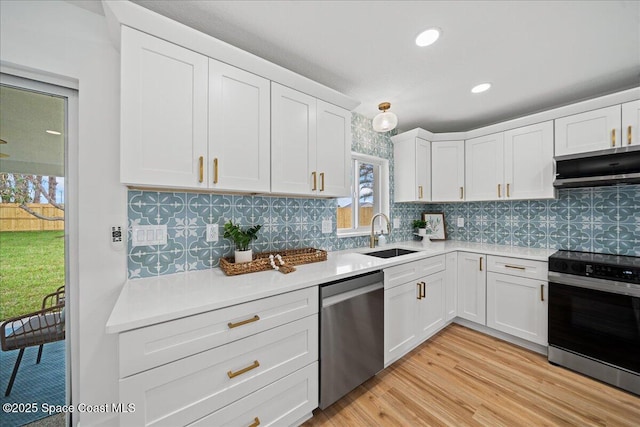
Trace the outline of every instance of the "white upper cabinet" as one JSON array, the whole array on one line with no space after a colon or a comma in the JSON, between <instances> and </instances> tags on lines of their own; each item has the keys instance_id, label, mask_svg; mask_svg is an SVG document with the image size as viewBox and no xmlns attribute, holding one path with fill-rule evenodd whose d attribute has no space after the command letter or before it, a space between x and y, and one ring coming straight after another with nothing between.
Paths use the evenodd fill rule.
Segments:
<instances>
[{"instance_id":1,"label":"white upper cabinet","mask_svg":"<svg viewBox=\"0 0 640 427\"><path fill-rule=\"evenodd\" d=\"M305 94L272 82L271 104L272 108L272 133L271 148L272 192L286 194L328 196L326 197L348 196L350 192L350 178L351 114L346 110L323 102Z\"/></svg>"},{"instance_id":2,"label":"white upper cabinet","mask_svg":"<svg viewBox=\"0 0 640 427\"><path fill-rule=\"evenodd\" d=\"M224 190L270 192L270 85L269 80L209 58L209 158L209 186L214 189Z\"/></svg>"},{"instance_id":3,"label":"white upper cabinet","mask_svg":"<svg viewBox=\"0 0 640 427\"><path fill-rule=\"evenodd\" d=\"M351 166L350 157L352 136L351 131L351 112L332 104L317 99L317 140L316 155L317 161L316 168L318 175L318 195L334 197L349 196L351 188Z\"/></svg>"},{"instance_id":4,"label":"white upper cabinet","mask_svg":"<svg viewBox=\"0 0 640 427\"><path fill-rule=\"evenodd\" d=\"M121 66L121 181L126 184L186 188L206 188L207 148L207 113L208 60L205 56L123 26L122 31Z\"/></svg>"},{"instance_id":5,"label":"white upper cabinet","mask_svg":"<svg viewBox=\"0 0 640 427\"><path fill-rule=\"evenodd\" d=\"M460 201L464 200L465 158L464 140L457 141L435 141L431 142L431 169L432 177L431 200L435 202L441 202Z\"/></svg>"},{"instance_id":6,"label":"white upper cabinet","mask_svg":"<svg viewBox=\"0 0 640 427\"><path fill-rule=\"evenodd\" d=\"M465 167L466 194L465 199L471 201L486 200L554 198L553 179L553 123L549 121L472 139L465 141L466 169Z\"/></svg>"},{"instance_id":7,"label":"white upper cabinet","mask_svg":"<svg viewBox=\"0 0 640 427\"><path fill-rule=\"evenodd\" d=\"M504 141L505 145L504 154L505 187L503 196L509 199L521 199L554 198L553 180L554 176L553 161L553 123L549 121L504 132Z\"/></svg>"},{"instance_id":8,"label":"white upper cabinet","mask_svg":"<svg viewBox=\"0 0 640 427\"><path fill-rule=\"evenodd\" d=\"M465 141L465 174L466 190L465 199L468 201L487 200L494 200L504 198L504 192L503 186L504 178L504 134L502 132L471 139Z\"/></svg>"},{"instance_id":9,"label":"white upper cabinet","mask_svg":"<svg viewBox=\"0 0 640 427\"><path fill-rule=\"evenodd\" d=\"M640 144L640 100L638 100L622 104L622 126L621 145L624 146Z\"/></svg>"},{"instance_id":10,"label":"white upper cabinet","mask_svg":"<svg viewBox=\"0 0 640 427\"><path fill-rule=\"evenodd\" d=\"M400 135L392 138L394 143L394 161L396 166L394 168L395 189L394 202L423 202L431 200L431 175L430 171L431 161L431 150L429 141L410 135Z\"/></svg>"},{"instance_id":11,"label":"white upper cabinet","mask_svg":"<svg viewBox=\"0 0 640 427\"><path fill-rule=\"evenodd\" d=\"M601 150L621 145L624 138L621 134L621 105L615 105L610 107L603 108L561 118L555 120L555 156Z\"/></svg>"}]
</instances>

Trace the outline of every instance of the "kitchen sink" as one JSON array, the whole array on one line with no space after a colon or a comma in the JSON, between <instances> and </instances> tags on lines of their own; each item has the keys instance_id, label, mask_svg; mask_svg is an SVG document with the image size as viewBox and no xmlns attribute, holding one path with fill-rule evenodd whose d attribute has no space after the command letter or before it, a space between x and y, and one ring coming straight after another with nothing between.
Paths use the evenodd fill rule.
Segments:
<instances>
[{"instance_id":1,"label":"kitchen sink","mask_svg":"<svg viewBox=\"0 0 640 427\"><path fill-rule=\"evenodd\" d=\"M391 258L404 255L411 254L418 251L398 248L391 248L389 249L382 250L370 252L364 254L380 258Z\"/></svg>"}]
</instances>

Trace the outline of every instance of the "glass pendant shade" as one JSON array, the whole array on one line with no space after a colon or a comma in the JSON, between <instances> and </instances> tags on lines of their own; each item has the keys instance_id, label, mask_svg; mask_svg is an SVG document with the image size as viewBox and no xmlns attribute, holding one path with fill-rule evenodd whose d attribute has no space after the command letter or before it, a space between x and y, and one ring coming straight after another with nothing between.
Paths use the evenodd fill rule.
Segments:
<instances>
[{"instance_id":1,"label":"glass pendant shade","mask_svg":"<svg viewBox=\"0 0 640 427\"><path fill-rule=\"evenodd\" d=\"M390 108L390 103L380 103L379 108L382 112L375 116L372 122L373 129L377 132L387 132L394 129L397 126L398 120L397 116L394 113L386 111Z\"/></svg>"}]
</instances>

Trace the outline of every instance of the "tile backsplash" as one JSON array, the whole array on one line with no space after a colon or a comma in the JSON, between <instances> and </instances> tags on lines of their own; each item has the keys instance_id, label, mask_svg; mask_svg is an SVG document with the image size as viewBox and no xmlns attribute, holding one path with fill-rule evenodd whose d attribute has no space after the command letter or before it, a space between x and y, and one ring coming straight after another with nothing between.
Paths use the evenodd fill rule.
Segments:
<instances>
[{"instance_id":1,"label":"tile backsplash","mask_svg":"<svg viewBox=\"0 0 640 427\"><path fill-rule=\"evenodd\" d=\"M129 190L128 198L128 278L140 278L217 267L220 257L232 256L234 245L222 237L224 223L230 219L244 226L258 224L264 225L251 247L257 252L307 247L335 250L363 247L368 244L368 236L338 238L336 234L336 200L259 196L224 195L207 193L163 192ZM557 199L548 200L473 202L434 204L393 203L393 147L390 133L373 132L369 118L353 113L352 118L352 151L389 159L391 204L391 219L400 218L401 227L392 231L389 242L412 240L411 220L419 218L424 211L445 213L448 239L540 248L566 249L640 256L640 185L561 190ZM167 245L131 247L131 228L136 225L167 224ZM220 237L218 243L205 242L205 226L210 223L218 223ZM325 218L332 221L332 233L322 234L322 222ZM457 227L457 218L464 218L464 227Z\"/></svg>"},{"instance_id":2,"label":"tile backsplash","mask_svg":"<svg viewBox=\"0 0 640 427\"><path fill-rule=\"evenodd\" d=\"M427 204L427 211L444 211L448 239L477 242L541 248L563 249L625 255L640 256L640 185L620 185L618 186L560 190L556 199L547 200L471 202L461 203ZM459 228L456 224L458 218L464 218L465 227Z\"/></svg>"}]
</instances>

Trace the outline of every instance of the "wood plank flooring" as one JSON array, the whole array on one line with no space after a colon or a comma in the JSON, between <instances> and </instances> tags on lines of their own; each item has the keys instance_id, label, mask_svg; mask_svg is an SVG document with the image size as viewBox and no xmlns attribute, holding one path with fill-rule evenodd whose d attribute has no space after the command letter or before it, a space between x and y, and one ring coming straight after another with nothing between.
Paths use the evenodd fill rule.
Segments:
<instances>
[{"instance_id":1,"label":"wood plank flooring","mask_svg":"<svg viewBox=\"0 0 640 427\"><path fill-rule=\"evenodd\" d=\"M383 426L606 426L640 426L640 398L568 370L548 364L546 357L458 325L452 324L435 336L325 410L316 410L312 419L305 423L304 427Z\"/></svg>"}]
</instances>

